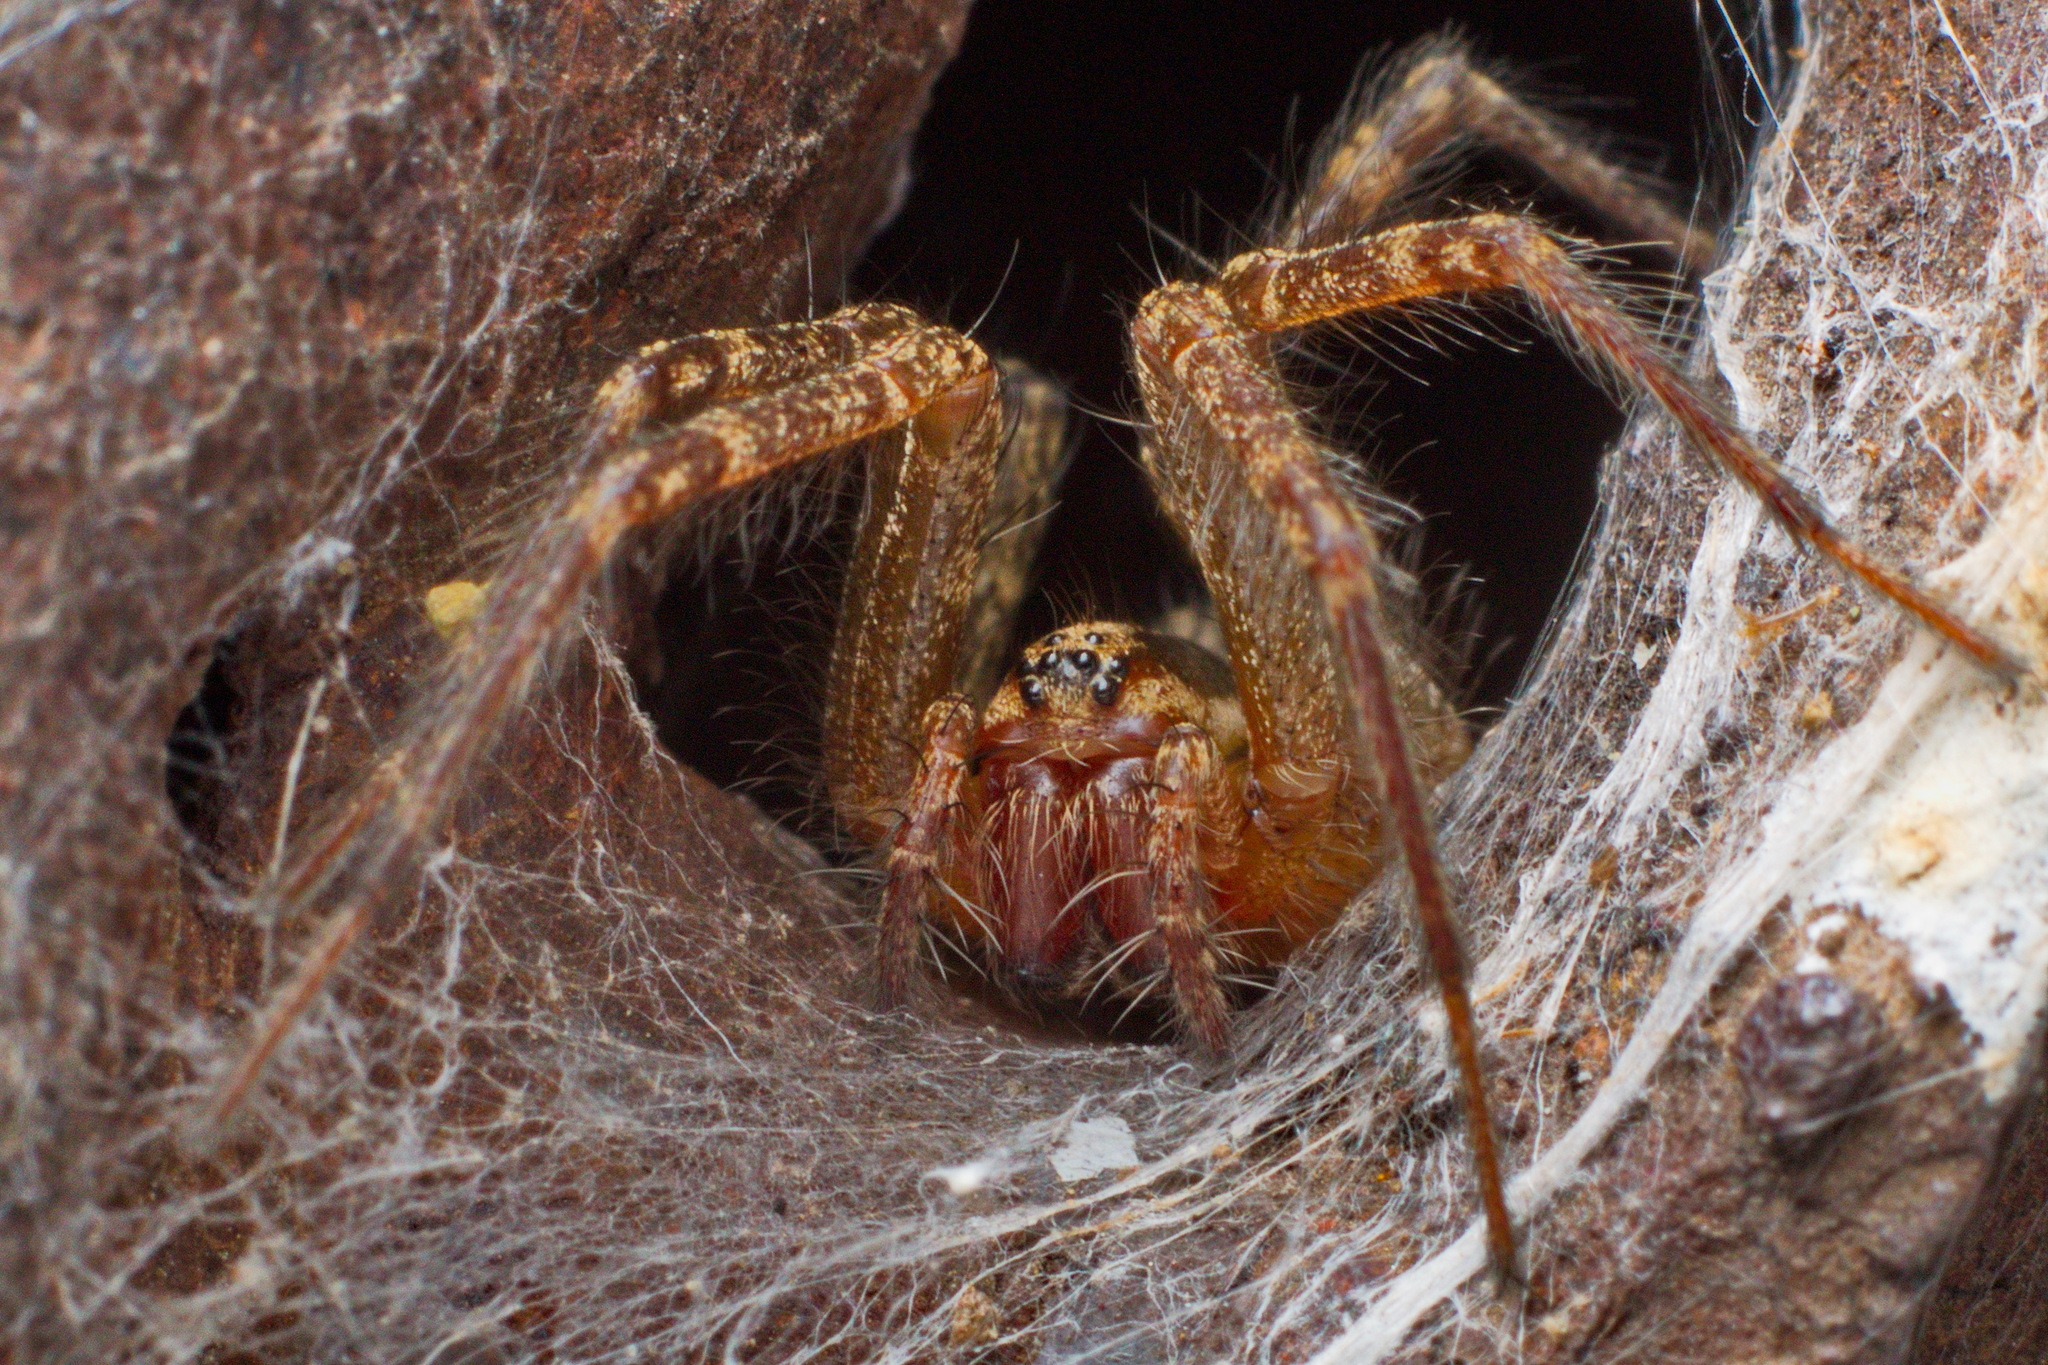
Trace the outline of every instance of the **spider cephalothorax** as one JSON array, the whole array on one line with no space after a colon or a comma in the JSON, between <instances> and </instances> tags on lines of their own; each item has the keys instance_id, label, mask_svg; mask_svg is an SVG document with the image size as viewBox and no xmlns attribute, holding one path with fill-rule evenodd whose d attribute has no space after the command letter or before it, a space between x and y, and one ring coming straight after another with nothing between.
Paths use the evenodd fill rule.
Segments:
<instances>
[{"instance_id":1,"label":"spider cephalothorax","mask_svg":"<svg viewBox=\"0 0 2048 1365\"><path fill-rule=\"evenodd\" d=\"M584 479L554 506L498 577L453 657L423 741L386 759L283 865L271 894L293 911L326 893L340 904L215 1098L216 1113L234 1104L372 914L382 887L403 879L474 760L626 533L849 443L871 441L867 499L835 638L824 720L826 782L838 817L883 863L876 958L881 1004L903 1004L928 921L952 927L1013 981L1050 991L1161 987L1189 1034L1215 1049L1229 1039L1224 986L1232 962L1273 963L1325 926L1384 861L1405 864L1422 941L1442 995L1494 1260L1508 1270L1515 1255L1462 954L1427 814L1430 791L1466 754L1466 730L1423 658L1344 460L1313 436L1276 366L1274 340L1334 319L1415 305L1515 296L1617 382L1647 396L1796 536L2000 676L2021 677L2022 663L1844 538L1711 395L1691 381L1562 241L1527 219L1493 213L1389 224L1386 208L1421 167L1474 134L1566 188L1632 238L1667 243L1679 262L1705 263L1714 244L1442 42L1421 49L1376 104L1330 144L1307 191L1266 240L1203 279L1155 289L1132 320L1132 357L1147 416L1142 458L1160 502L1202 572L1228 658L1166 636L1100 621L1071 626L1034 644L1000 685L993 681L1029 568L1033 509L1043 509L1058 455L1030 386L1010 386L973 341L897 306L862 305L792 326L719 332L645 350L600 395Z\"/></svg>"}]
</instances>

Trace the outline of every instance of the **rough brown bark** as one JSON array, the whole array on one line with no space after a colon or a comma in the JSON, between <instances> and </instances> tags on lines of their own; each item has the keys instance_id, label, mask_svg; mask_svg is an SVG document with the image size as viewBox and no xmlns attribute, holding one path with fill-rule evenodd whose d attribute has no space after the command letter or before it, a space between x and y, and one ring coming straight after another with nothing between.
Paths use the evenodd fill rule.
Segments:
<instances>
[{"instance_id":1,"label":"rough brown bark","mask_svg":"<svg viewBox=\"0 0 2048 1365\"><path fill-rule=\"evenodd\" d=\"M1254 1016L1229 1070L1194 1076L1176 1052L1033 1037L956 1001L883 1022L863 1010L861 897L824 891L812 855L661 755L603 645L579 636L474 783L415 895L399 895L222 1150L186 1146L177 1127L309 926L255 924L241 907L276 849L389 742L442 647L418 606L428 584L485 571L548 490L593 383L649 337L800 312L883 213L926 85L957 37L960 5L761 5L664 10L46 7L4 33L6 493L0 504L0 1013L8 1035L0 1314L22 1359L819 1358L1373 1359L1393 1353L1562 1359L1902 1359L2039 1358L2037 1007L2048 822L2010 760L2043 752L2039 700L2003 702L1786 547L1653 422L1633 432L1607 477L1607 512L1541 670L1449 798L1449 848L1462 867L1516 1166L1534 1170L1529 1297L1502 1299L1480 1277L1454 1109L1397 915L1364 911ZM2043 654L2038 387L2044 336L2039 6L1817 5L1806 73L1714 301L1706 362L1860 534L1939 581L2021 647ZM204 772L171 777L166 742L211 667ZM1825 967L1839 1010L1802 1015L1799 964ZM1947 911L1948 959L1916 927L1917 897Z\"/></svg>"}]
</instances>

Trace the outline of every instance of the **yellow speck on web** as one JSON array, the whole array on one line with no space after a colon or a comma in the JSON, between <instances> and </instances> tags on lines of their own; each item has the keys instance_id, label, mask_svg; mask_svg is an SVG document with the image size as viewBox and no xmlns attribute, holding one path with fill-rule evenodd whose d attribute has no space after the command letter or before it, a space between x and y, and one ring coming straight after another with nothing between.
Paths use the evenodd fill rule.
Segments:
<instances>
[{"instance_id":1,"label":"yellow speck on web","mask_svg":"<svg viewBox=\"0 0 2048 1365\"><path fill-rule=\"evenodd\" d=\"M436 585L425 593L423 603L429 621L445 640L454 641L482 609L489 583L455 580Z\"/></svg>"}]
</instances>

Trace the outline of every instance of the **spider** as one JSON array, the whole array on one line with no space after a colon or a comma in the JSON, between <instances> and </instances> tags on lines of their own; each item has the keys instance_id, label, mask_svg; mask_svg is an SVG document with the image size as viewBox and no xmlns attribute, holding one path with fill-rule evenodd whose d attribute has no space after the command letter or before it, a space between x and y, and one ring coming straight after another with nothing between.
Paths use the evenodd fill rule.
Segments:
<instances>
[{"instance_id":1,"label":"spider","mask_svg":"<svg viewBox=\"0 0 2048 1365\"><path fill-rule=\"evenodd\" d=\"M1229 978L1280 962L1330 924L1384 864L1401 862L1444 1007L1493 1260L1508 1275L1516 1258L1462 952L1427 813L1431 792L1466 756L1471 737L1399 607L1407 596L1348 480L1289 396L1275 348L1315 324L1401 306L1517 295L1597 369L1659 404L1696 446L1757 495L1787 531L2005 679L2023 675L2018 660L1835 532L1816 507L1577 259L1572 245L1527 218L1489 213L1387 224L1390 204L1421 169L1475 136L1555 182L1625 234L1661 244L1694 270L1711 258L1712 241L1485 73L1456 44L1438 40L1411 53L1375 103L1331 138L1305 193L1253 249L1199 280L1158 287L1138 305L1129 336L1146 417L1141 462L1206 580L1228 656L1122 621L1078 621L1033 643L997 682L989 651L1008 635L1030 539L989 535L992 506L1014 508L1054 465L1043 438L1007 440L1002 374L971 339L900 306L867 303L793 325L705 334L646 347L600 390L578 483L541 521L456 641L430 739L387 758L290 859L267 896L286 909L325 895L337 906L214 1097L214 1116L230 1111L374 912L379 887L415 866L427 833L627 531L667 521L714 495L857 442L871 443L867 498L833 648L824 718L826 786L841 820L882 865L876 976L885 1008L906 1001L927 923L971 946L1007 986L1029 996L1162 988L1186 1037L1215 1053L1229 1044Z\"/></svg>"}]
</instances>

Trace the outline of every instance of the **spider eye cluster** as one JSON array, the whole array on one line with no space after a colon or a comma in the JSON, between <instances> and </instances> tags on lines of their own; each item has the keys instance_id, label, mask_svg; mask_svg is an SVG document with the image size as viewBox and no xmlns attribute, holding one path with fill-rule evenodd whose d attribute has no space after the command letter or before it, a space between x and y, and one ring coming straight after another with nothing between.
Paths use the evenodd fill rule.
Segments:
<instances>
[{"instance_id":1,"label":"spider eye cluster","mask_svg":"<svg viewBox=\"0 0 2048 1365\"><path fill-rule=\"evenodd\" d=\"M1108 653L1102 648L1107 642L1103 635L1091 631L1073 643L1059 633L1049 636L1027 651L1019 669L1019 695L1027 707L1035 710L1046 704L1050 687L1084 688L1095 703L1105 708L1116 704L1129 671L1129 657L1123 653Z\"/></svg>"}]
</instances>

